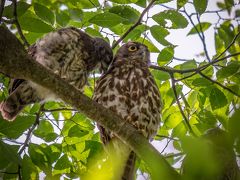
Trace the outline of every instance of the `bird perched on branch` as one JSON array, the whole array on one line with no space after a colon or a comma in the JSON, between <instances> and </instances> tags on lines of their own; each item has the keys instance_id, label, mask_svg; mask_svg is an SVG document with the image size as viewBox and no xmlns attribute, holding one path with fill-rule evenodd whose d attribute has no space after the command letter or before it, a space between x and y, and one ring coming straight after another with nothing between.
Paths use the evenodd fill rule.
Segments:
<instances>
[{"instance_id":1,"label":"bird perched on branch","mask_svg":"<svg viewBox=\"0 0 240 180\"><path fill-rule=\"evenodd\" d=\"M150 54L148 48L143 44L136 42L128 42L121 47L117 52L109 69L97 82L97 86L96 86L93 99L100 104L116 113L125 121L131 124L148 139L150 139L154 137L159 127L160 117L160 112L162 107L161 100L158 88L148 68L148 64L150 63ZM134 177L134 167L136 159L136 154L122 142L110 131L99 125L101 139L106 146L109 142L113 142L113 147L120 153L119 156L125 160L125 167L122 167L122 171L121 175L123 180L132 180Z\"/></svg>"},{"instance_id":2,"label":"bird perched on branch","mask_svg":"<svg viewBox=\"0 0 240 180\"><path fill-rule=\"evenodd\" d=\"M80 90L82 90L87 81L88 76L91 71L97 68L101 71L106 71L113 57L110 45L104 40L100 38L94 38L82 31L73 27L63 28L55 32L51 32L40 39L36 43L29 47L28 52L31 57L47 68L55 73ZM30 81L15 79L11 81L9 88L9 95L6 100L1 103L0 110L4 119L10 120L14 120L17 114L27 105L45 100L58 98L56 95L45 88L38 85Z\"/></svg>"}]
</instances>

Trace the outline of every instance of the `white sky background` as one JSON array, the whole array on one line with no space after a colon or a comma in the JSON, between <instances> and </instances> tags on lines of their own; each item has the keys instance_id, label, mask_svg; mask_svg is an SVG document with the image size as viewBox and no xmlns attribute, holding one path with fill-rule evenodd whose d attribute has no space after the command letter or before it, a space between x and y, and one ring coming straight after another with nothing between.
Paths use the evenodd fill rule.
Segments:
<instances>
[{"instance_id":1,"label":"white sky background","mask_svg":"<svg viewBox=\"0 0 240 180\"><path fill-rule=\"evenodd\" d=\"M166 39L174 45L179 45L175 48L175 52L174 56L178 58L183 58L201 60L199 61L205 60L201 57L196 56L202 52L203 52L203 48L202 43L199 38L197 34L195 35L186 36L192 27L189 22L189 26L187 28L183 29L170 30L170 35ZM206 40L206 43L210 58L215 55L214 34L214 30L212 25L208 30L204 32ZM212 13L211 13L201 15L201 22L206 22L215 23L218 19L217 15ZM223 0L209 0L208 4L207 11L217 10L218 9L216 5L217 2L223 2ZM158 141L153 141L152 144L161 152L165 146L168 140L164 140L160 142ZM167 9L160 6L161 5L157 5L150 9L149 14L151 16L160 12ZM149 32L148 37L151 39L155 46L162 50L163 46L153 39ZM171 142L164 152L167 153L174 152L174 149ZM190 14L195 11L193 5L187 5L186 8L187 12ZM172 1L173 2L163 4L176 9L176 0ZM151 57L152 62L156 62L158 54L152 52ZM32 142L37 143L42 143L42 140L33 136ZM156 23L150 19L148 21L148 25L151 26ZM239 1L235 0L235 4L239 4L234 8L240 9ZM136 6L132 6L142 13L143 9ZM20 142L25 140L25 134L19 138ZM178 61L174 61L171 65L175 65L178 63L183 63ZM139 180L143 180L145 179L142 175L137 178ZM228 17L228 14L226 12L220 13L226 17ZM43 174L39 177L42 179L45 178ZM100 4L105 0L99 0ZM194 21L197 24L196 18ZM60 130L54 129L58 132Z\"/></svg>"}]
</instances>

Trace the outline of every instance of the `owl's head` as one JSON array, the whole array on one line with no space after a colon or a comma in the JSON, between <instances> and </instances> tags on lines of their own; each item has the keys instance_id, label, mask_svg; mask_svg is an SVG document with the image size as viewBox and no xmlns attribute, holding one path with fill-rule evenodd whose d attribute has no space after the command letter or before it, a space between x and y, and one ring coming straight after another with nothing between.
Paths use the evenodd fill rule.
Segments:
<instances>
[{"instance_id":1,"label":"owl's head","mask_svg":"<svg viewBox=\"0 0 240 180\"><path fill-rule=\"evenodd\" d=\"M122 59L135 60L144 62L148 64L150 63L150 54L148 48L148 47L141 43L137 42L129 42L120 47L115 56L117 60L118 59Z\"/></svg>"},{"instance_id":2,"label":"owl's head","mask_svg":"<svg viewBox=\"0 0 240 180\"><path fill-rule=\"evenodd\" d=\"M94 46L95 44L95 49L96 49L99 62L99 71L102 72L106 72L108 68L112 61L113 57L113 53L109 43L104 40L104 39L97 37L94 38L95 43Z\"/></svg>"}]
</instances>

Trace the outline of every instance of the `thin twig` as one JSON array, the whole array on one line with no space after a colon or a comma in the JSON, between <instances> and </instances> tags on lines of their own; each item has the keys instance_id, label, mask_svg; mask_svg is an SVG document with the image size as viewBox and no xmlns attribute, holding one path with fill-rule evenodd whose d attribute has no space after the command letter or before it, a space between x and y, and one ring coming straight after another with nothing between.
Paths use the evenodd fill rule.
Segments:
<instances>
[{"instance_id":1,"label":"thin twig","mask_svg":"<svg viewBox=\"0 0 240 180\"><path fill-rule=\"evenodd\" d=\"M23 42L26 47L29 47L30 45L23 34L20 24L18 20L17 11L17 2L16 0L12 0L13 6L13 13L15 24L17 28L18 34L19 32L20 38L21 38Z\"/></svg>"},{"instance_id":2,"label":"thin twig","mask_svg":"<svg viewBox=\"0 0 240 180\"><path fill-rule=\"evenodd\" d=\"M226 53L228 49L233 45L240 34L240 30L235 36L231 42L223 52L218 55L215 59L219 59L224 53L225 55L225 51Z\"/></svg>"},{"instance_id":3,"label":"thin twig","mask_svg":"<svg viewBox=\"0 0 240 180\"><path fill-rule=\"evenodd\" d=\"M202 37L201 41L202 40L203 47L206 57L209 63L211 61L209 56L206 43L205 38L205 37L202 27L200 20L200 17L198 13L197 15L197 19L199 24L201 36Z\"/></svg>"},{"instance_id":4,"label":"thin twig","mask_svg":"<svg viewBox=\"0 0 240 180\"><path fill-rule=\"evenodd\" d=\"M21 167L22 166L18 165L18 180L22 180L21 171Z\"/></svg>"},{"instance_id":5,"label":"thin twig","mask_svg":"<svg viewBox=\"0 0 240 180\"><path fill-rule=\"evenodd\" d=\"M193 131L188 119L185 114L182 108L179 100L178 97L175 83L176 83L175 79L172 73L170 73L172 83L172 87L176 101L180 111L185 122L189 130L192 135L196 136L196 135Z\"/></svg>"},{"instance_id":6,"label":"thin twig","mask_svg":"<svg viewBox=\"0 0 240 180\"><path fill-rule=\"evenodd\" d=\"M136 23L127 30L112 46L112 49L114 49L127 35L134 29L139 25L140 25L143 17L148 10L149 10L156 0L152 0L145 9L144 9Z\"/></svg>"},{"instance_id":7,"label":"thin twig","mask_svg":"<svg viewBox=\"0 0 240 180\"><path fill-rule=\"evenodd\" d=\"M0 25L2 21L2 19L3 13L5 4L5 0L1 0L0 3Z\"/></svg>"},{"instance_id":8,"label":"thin twig","mask_svg":"<svg viewBox=\"0 0 240 180\"><path fill-rule=\"evenodd\" d=\"M78 111L76 109L70 108L64 108L50 109L44 109L43 107L42 112L50 112L63 111Z\"/></svg>"},{"instance_id":9,"label":"thin twig","mask_svg":"<svg viewBox=\"0 0 240 180\"><path fill-rule=\"evenodd\" d=\"M165 146L160 153L162 154L166 149L171 141L171 139L168 139L166 145Z\"/></svg>"},{"instance_id":10,"label":"thin twig","mask_svg":"<svg viewBox=\"0 0 240 180\"><path fill-rule=\"evenodd\" d=\"M171 154L164 156L166 158L170 158L184 155L184 153L180 152L181 153Z\"/></svg>"},{"instance_id":11,"label":"thin twig","mask_svg":"<svg viewBox=\"0 0 240 180\"><path fill-rule=\"evenodd\" d=\"M28 145L29 142L33 131L39 123L39 121L40 115L44 106L44 104L42 104L39 109L39 110L36 115L35 121L31 128L28 130L27 136L22 147L20 148L18 154L21 155L22 153Z\"/></svg>"},{"instance_id":12,"label":"thin twig","mask_svg":"<svg viewBox=\"0 0 240 180\"><path fill-rule=\"evenodd\" d=\"M179 139L176 139L172 137L161 135L156 135L156 137L161 138L165 138L175 141L179 141Z\"/></svg>"},{"instance_id":13,"label":"thin twig","mask_svg":"<svg viewBox=\"0 0 240 180\"><path fill-rule=\"evenodd\" d=\"M183 74L192 72L196 73L197 72L202 71L209 67L209 66L214 64L216 63L232 57L240 55L240 52L232 54L231 54L222 58L212 60L212 61L207 64L206 64L202 66L200 66L197 68L182 70L172 68L168 67L157 66L155 65L150 65L149 67L153 69L159 70L170 73L176 73Z\"/></svg>"},{"instance_id":14,"label":"thin twig","mask_svg":"<svg viewBox=\"0 0 240 180\"><path fill-rule=\"evenodd\" d=\"M214 80L207 76L201 72L198 72L201 76L213 83L216 84L226 90L238 97L240 97L240 95L235 92L229 88Z\"/></svg>"}]
</instances>

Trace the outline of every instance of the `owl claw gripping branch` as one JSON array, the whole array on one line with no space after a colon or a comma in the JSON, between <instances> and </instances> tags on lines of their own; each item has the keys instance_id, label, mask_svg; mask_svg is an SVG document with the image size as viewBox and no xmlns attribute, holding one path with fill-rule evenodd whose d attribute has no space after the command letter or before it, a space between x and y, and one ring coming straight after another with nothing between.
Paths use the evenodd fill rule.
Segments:
<instances>
[{"instance_id":1,"label":"owl claw gripping branch","mask_svg":"<svg viewBox=\"0 0 240 180\"><path fill-rule=\"evenodd\" d=\"M35 60L61 77L80 90L82 90L87 81L88 76L90 72L97 68L102 72L106 71L112 60L113 54L110 46L107 42L100 38L93 38L79 29L72 27L61 29L55 32L52 32L40 39L28 49L29 55ZM56 99L57 97L51 92L45 88L34 83L33 82L19 79L11 80L9 88L9 95L5 101L0 104L0 110L4 119L10 120L14 120L17 114L22 110L24 106L34 103L50 99Z\"/></svg>"}]
</instances>

